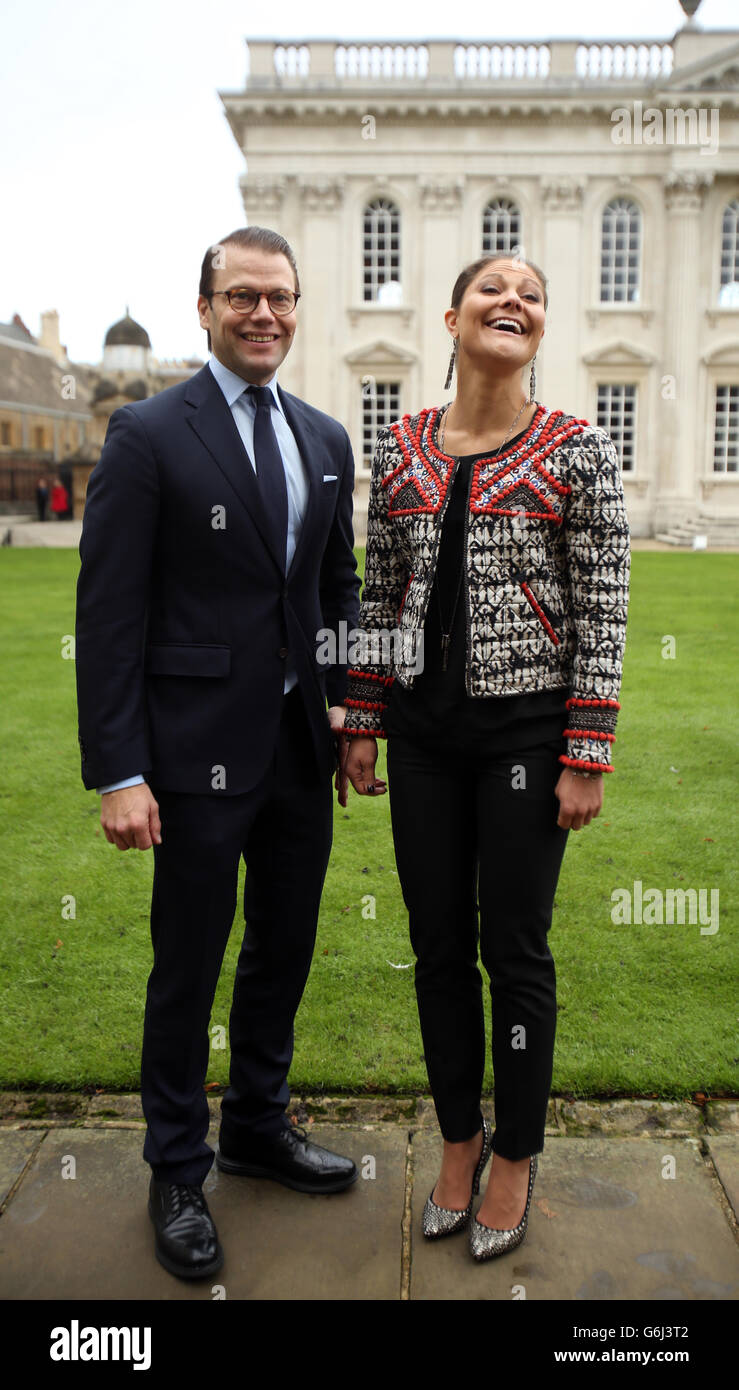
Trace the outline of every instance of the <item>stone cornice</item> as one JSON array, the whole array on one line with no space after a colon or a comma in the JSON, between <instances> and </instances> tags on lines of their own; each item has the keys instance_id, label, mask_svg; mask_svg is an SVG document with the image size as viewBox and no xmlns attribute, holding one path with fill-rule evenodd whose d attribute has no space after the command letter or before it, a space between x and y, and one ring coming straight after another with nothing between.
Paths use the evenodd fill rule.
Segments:
<instances>
[{"instance_id":1,"label":"stone cornice","mask_svg":"<svg viewBox=\"0 0 739 1390\"><path fill-rule=\"evenodd\" d=\"M614 108L631 104L636 98L656 108L674 106L678 96L686 98L682 104L687 108L704 105L707 96L712 107L739 111L739 87L729 92L702 89L684 92L666 89L661 83L658 87L609 85L595 92L592 86L577 86L557 91L539 86L524 90L520 86L504 88L500 83L493 94L489 88L471 94L468 86L455 93L412 90L386 92L368 84L366 91L308 92L278 90L268 96L263 92L232 95L222 94L228 120L237 139L243 144L243 131L251 124L309 119L316 121L360 123L364 116L371 114L378 118L456 120L505 120L511 117L538 119L601 116L609 117Z\"/></svg>"},{"instance_id":2,"label":"stone cornice","mask_svg":"<svg viewBox=\"0 0 739 1390\"><path fill-rule=\"evenodd\" d=\"M601 317L617 314L623 314L628 317L641 317L644 328L649 328L654 315L654 310L637 303L605 302L597 306L586 309L586 317L588 324L591 328L598 328Z\"/></svg>"}]
</instances>

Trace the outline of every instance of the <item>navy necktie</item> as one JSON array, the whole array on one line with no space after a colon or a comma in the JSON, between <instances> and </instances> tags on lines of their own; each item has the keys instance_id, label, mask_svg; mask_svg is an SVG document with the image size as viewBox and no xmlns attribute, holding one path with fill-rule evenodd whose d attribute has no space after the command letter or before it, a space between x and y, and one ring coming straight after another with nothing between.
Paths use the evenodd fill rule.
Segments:
<instances>
[{"instance_id":1,"label":"navy necktie","mask_svg":"<svg viewBox=\"0 0 739 1390\"><path fill-rule=\"evenodd\" d=\"M271 418L273 395L269 387L249 386L246 391L255 401L256 411L254 426L254 451L257 479L271 529L276 551L284 570L286 558L288 519L288 501L284 465Z\"/></svg>"}]
</instances>

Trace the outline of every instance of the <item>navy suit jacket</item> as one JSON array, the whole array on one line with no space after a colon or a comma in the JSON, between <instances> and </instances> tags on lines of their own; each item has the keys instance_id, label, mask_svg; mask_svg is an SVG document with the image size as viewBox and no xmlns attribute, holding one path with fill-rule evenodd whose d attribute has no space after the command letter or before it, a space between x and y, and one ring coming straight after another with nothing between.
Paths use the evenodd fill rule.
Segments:
<instances>
[{"instance_id":1,"label":"navy suit jacket","mask_svg":"<svg viewBox=\"0 0 739 1390\"><path fill-rule=\"evenodd\" d=\"M329 730L326 705L344 703L347 664L319 664L320 628L356 627L359 589L352 534L353 457L347 432L338 422L278 387L281 402L309 477L309 496L297 547L287 576L274 551L255 474L222 391L207 365L187 382L113 412L99 462L90 476L80 545L81 567L77 590L76 663L82 779L88 789L142 773L154 787L189 793L235 794L250 790L266 771L276 743L288 651L302 692L319 766L329 776L335 765L335 742Z\"/></svg>"}]
</instances>

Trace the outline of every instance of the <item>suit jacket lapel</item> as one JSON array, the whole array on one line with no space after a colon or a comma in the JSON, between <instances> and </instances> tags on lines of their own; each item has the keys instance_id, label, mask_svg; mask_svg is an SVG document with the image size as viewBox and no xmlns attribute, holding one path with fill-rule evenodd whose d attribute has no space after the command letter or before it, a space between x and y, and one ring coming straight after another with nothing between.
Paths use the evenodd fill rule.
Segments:
<instances>
[{"instance_id":1,"label":"suit jacket lapel","mask_svg":"<svg viewBox=\"0 0 739 1390\"><path fill-rule=\"evenodd\" d=\"M285 416L295 439L308 476L309 488L306 508L296 548L288 574L292 574L296 570L309 539L318 510L323 484L323 472L327 457L325 443L313 425L300 399L287 393L278 386L278 393Z\"/></svg>"},{"instance_id":2,"label":"suit jacket lapel","mask_svg":"<svg viewBox=\"0 0 739 1390\"><path fill-rule=\"evenodd\" d=\"M210 369L207 365L189 381L185 399L195 408L188 417L188 422L248 511L268 551L283 575L285 562L277 555L257 479L228 404Z\"/></svg>"}]
</instances>

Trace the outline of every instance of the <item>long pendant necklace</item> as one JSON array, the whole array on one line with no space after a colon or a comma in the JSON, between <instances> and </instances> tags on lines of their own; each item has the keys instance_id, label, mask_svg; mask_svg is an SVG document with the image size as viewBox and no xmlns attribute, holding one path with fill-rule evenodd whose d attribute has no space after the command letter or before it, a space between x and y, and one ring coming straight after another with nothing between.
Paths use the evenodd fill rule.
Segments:
<instances>
[{"instance_id":1,"label":"long pendant necklace","mask_svg":"<svg viewBox=\"0 0 739 1390\"><path fill-rule=\"evenodd\" d=\"M441 605L438 583L435 585L441 633L441 668L444 673L448 667L448 657L452 631L460 593L466 558L463 551L455 598L450 618L448 632L445 627ZM497 457L524 410L532 402L525 400L509 429L495 452L491 457ZM439 441L439 448L442 453L443 449L447 414L452 403L444 409L440 424ZM474 463L470 466L474 470Z\"/></svg>"}]
</instances>

